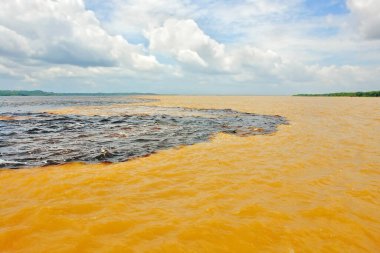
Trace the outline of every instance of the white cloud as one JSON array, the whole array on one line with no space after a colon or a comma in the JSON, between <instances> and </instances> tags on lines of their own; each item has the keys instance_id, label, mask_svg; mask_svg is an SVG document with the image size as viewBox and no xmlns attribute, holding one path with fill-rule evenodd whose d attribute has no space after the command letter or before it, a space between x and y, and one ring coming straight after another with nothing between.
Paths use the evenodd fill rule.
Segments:
<instances>
[{"instance_id":1,"label":"white cloud","mask_svg":"<svg viewBox=\"0 0 380 253\"><path fill-rule=\"evenodd\" d=\"M194 20L184 20L168 19L163 25L162 27L158 27L146 33L146 35L149 40L149 49L154 52L166 53L172 55L180 62L190 64L196 64L205 67L210 65L215 66L219 64L219 60L223 58L224 54L224 45L221 44L212 39L200 29Z\"/></svg>"},{"instance_id":2,"label":"white cloud","mask_svg":"<svg viewBox=\"0 0 380 253\"><path fill-rule=\"evenodd\" d=\"M361 35L368 39L380 39L380 4L378 0L348 0L347 3L354 17L356 24Z\"/></svg>"},{"instance_id":3,"label":"white cloud","mask_svg":"<svg viewBox=\"0 0 380 253\"><path fill-rule=\"evenodd\" d=\"M104 23L107 30L114 34L122 34L126 36L134 36L138 35L140 36L146 31L162 25L167 19L172 18L182 19L187 18L194 18L197 9L195 5L191 4L190 1L174 0L113 0L114 6L112 16ZM87 0L92 1L94 0Z\"/></svg>"},{"instance_id":4,"label":"white cloud","mask_svg":"<svg viewBox=\"0 0 380 253\"><path fill-rule=\"evenodd\" d=\"M379 30L379 6L370 0L347 0L351 14L307 17L304 12L303 0L279 1L260 0L224 1L211 0L201 1L179 0L111 0L106 2L107 6L113 6L107 11L95 9L100 0L85 0L93 3L93 10L88 10L82 0L33 0L25 1L3 0L0 10L0 88L2 76L18 77L22 80L33 83L62 83L67 79L102 89L108 89L114 85L122 89L124 83L138 84L142 86L172 84L167 89L186 91L198 87L211 87L239 93L239 89L264 93L286 92L290 91L356 89L378 87L380 79L379 68L380 45L376 39L380 37ZM362 36L370 40L364 40L354 36L344 27L352 25L353 18Z\"/></svg>"},{"instance_id":5,"label":"white cloud","mask_svg":"<svg viewBox=\"0 0 380 253\"><path fill-rule=\"evenodd\" d=\"M177 54L177 59L181 62L186 64L186 63L191 65L193 64L198 65L203 67L207 67L208 65L199 55L198 53L189 49L181 49L183 50L179 50Z\"/></svg>"},{"instance_id":6,"label":"white cloud","mask_svg":"<svg viewBox=\"0 0 380 253\"><path fill-rule=\"evenodd\" d=\"M313 66L309 67L317 76L317 80L320 80L322 84L340 87L351 87L357 85L369 85L365 83L372 83L377 82L380 72L380 67L362 67L349 65L339 66L332 65L330 66Z\"/></svg>"},{"instance_id":7,"label":"white cloud","mask_svg":"<svg viewBox=\"0 0 380 253\"><path fill-rule=\"evenodd\" d=\"M25 56L31 53L31 49L29 46L28 41L26 38L12 30L0 25L0 53L3 54L11 56Z\"/></svg>"},{"instance_id":8,"label":"white cloud","mask_svg":"<svg viewBox=\"0 0 380 253\"><path fill-rule=\"evenodd\" d=\"M0 50L9 54L23 53L36 60L53 64L63 64L76 65L85 67L90 66L102 66L106 67L111 66L121 65L139 70L149 69L158 66L152 56L144 56L140 48L130 44L122 36L111 36L103 29L92 11L85 10L83 2L78 0L44 0L22 1L5 0L2 4L0 11L0 33L8 36L11 40L0 39Z\"/></svg>"}]
</instances>

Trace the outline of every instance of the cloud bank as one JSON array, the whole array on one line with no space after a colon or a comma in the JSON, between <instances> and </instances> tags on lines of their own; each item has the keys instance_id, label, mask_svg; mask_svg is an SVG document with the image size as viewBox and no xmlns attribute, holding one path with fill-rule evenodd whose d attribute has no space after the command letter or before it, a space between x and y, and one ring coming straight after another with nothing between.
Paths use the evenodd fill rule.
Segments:
<instances>
[{"instance_id":1,"label":"cloud bank","mask_svg":"<svg viewBox=\"0 0 380 253\"><path fill-rule=\"evenodd\" d=\"M288 2L256 0L230 1L149 0L145 1L131 0L102 1L98 0L38 0L22 1L4 0L0 12L0 89L38 89L69 92L91 91L96 92L139 91L168 93L227 94L289 94L301 92L324 92L346 90L374 90L380 88L380 5L374 0L363 0L333 1L324 5L310 5L308 1L292 0Z\"/></svg>"}]
</instances>

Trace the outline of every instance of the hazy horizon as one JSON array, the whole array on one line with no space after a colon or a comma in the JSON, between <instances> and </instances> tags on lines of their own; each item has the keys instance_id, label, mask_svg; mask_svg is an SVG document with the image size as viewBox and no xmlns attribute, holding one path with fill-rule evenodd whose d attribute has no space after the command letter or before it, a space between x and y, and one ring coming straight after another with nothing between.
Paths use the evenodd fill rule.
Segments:
<instances>
[{"instance_id":1,"label":"hazy horizon","mask_svg":"<svg viewBox=\"0 0 380 253\"><path fill-rule=\"evenodd\" d=\"M41 90L49 92L115 93L128 92L193 95L289 95L301 93L320 93L380 90L380 5L371 0L340 0L318 1L307 0L273 1L257 0L221 1L173 0L161 1L113 0L109 1L91 0L32 0L25 2L4 0L0 12L0 90Z\"/></svg>"}]
</instances>

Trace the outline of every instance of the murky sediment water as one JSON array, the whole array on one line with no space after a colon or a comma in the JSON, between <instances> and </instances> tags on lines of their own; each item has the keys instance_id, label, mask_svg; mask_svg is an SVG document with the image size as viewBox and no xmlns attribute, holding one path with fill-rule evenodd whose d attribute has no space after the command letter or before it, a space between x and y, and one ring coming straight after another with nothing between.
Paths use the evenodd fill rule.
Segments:
<instances>
[{"instance_id":1,"label":"murky sediment water","mask_svg":"<svg viewBox=\"0 0 380 253\"><path fill-rule=\"evenodd\" d=\"M380 135L380 100L376 98L313 98L291 97L159 97L160 101L148 104L149 110L156 110L153 105L165 107L184 107L196 109L208 108L217 110L227 108L237 111L265 115L279 115L288 118L290 125L280 125L278 131L268 135L242 136L220 133L209 141L179 148L164 150L150 156L116 164L84 164L78 163L23 170L0 170L0 252L378 252L380 248ZM122 105L105 108L91 108L100 116L115 116L124 109ZM87 116L92 115L88 110L66 109Z\"/></svg>"}]
</instances>

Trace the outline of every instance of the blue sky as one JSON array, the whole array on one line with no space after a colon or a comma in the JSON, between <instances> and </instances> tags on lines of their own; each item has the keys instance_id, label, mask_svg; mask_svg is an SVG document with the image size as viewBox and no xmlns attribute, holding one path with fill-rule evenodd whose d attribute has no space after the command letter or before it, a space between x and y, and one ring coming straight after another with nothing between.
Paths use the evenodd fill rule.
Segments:
<instances>
[{"instance_id":1,"label":"blue sky","mask_svg":"<svg viewBox=\"0 0 380 253\"><path fill-rule=\"evenodd\" d=\"M319 16L332 15L336 15L345 14L349 13L349 9L347 8L346 3L344 0L336 0L326 1L322 0L318 1L314 0L307 0L305 1L304 2L305 8L309 11L311 15Z\"/></svg>"},{"instance_id":2,"label":"blue sky","mask_svg":"<svg viewBox=\"0 0 380 253\"><path fill-rule=\"evenodd\" d=\"M323 92L380 89L380 5L374 0L329 0L323 1L301 0L223 0L144 0L38 0L22 1L4 0L0 12L0 89L37 89L60 92L145 92L193 94L237 94L282 95L305 92Z\"/></svg>"}]
</instances>

